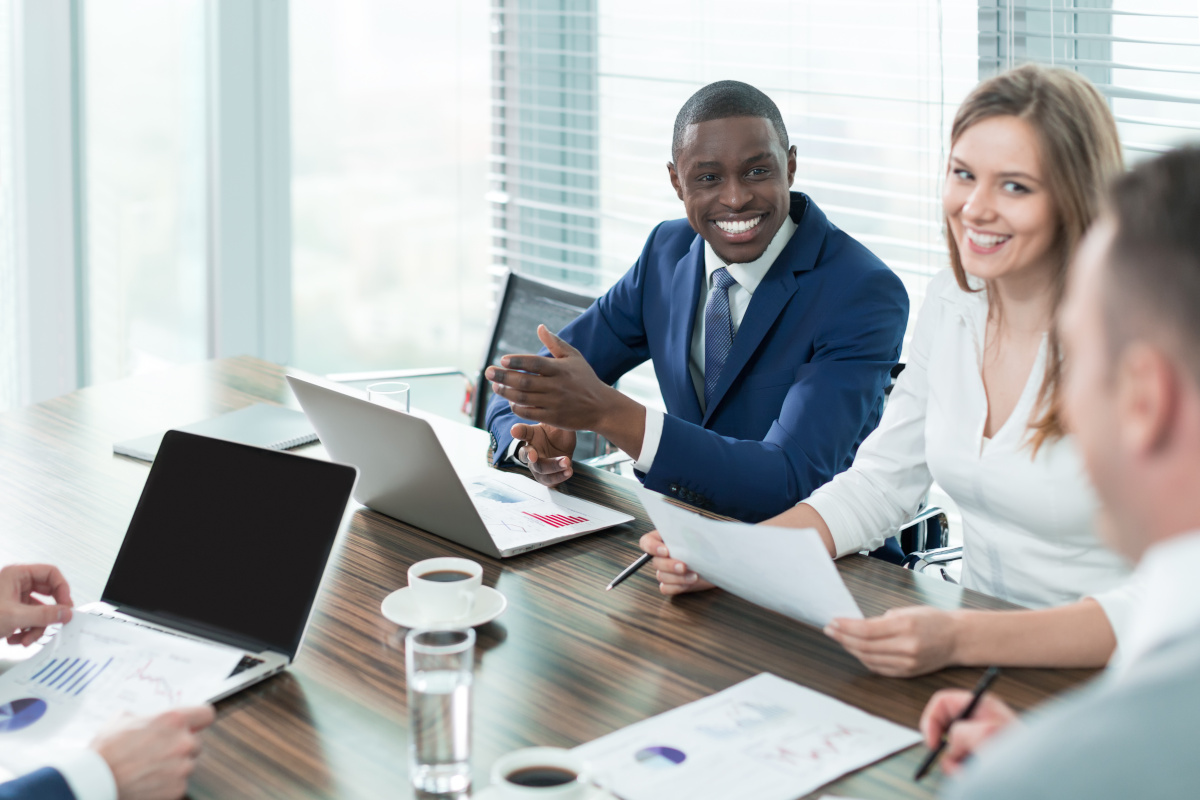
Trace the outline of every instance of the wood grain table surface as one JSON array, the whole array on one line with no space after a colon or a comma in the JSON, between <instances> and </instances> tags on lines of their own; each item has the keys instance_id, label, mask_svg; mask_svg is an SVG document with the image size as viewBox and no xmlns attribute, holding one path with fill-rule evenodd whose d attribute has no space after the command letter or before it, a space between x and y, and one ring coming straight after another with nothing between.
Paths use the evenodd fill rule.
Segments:
<instances>
[{"instance_id":1,"label":"wood grain table surface","mask_svg":"<svg viewBox=\"0 0 1200 800\"><path fill-rule=\"evenodd\" d=\"M659 595L649 568L607 593L603 587L638 554L636 539L651 526L624 479L580 466L567 491L635 513L635 523L502 561L491 559L364 508L335 548L304 647L290 669L219 704L216 724L202 736L205 749L191 784L190 797L373 798L414 796L407 775L407 719L402 630L379 613L383 597L406 584L406 570L416 561L445 554L475 558L484 566L484 582L505 594L510 606L499 619L477 630L472 763L476 789L485 785L492 762L507 750L530 745L573 746L697 699L766 670L906 726L916 727L924 703L939 687L972 687L981 670L952 669L909 681L874 676L819 631L717 590L668 600ZM93 387L0 415L0 563L52 562L64 569L78 604L98 599L149 469L147 464L112 454L112 442L208 418L258 401L295 405L279 367L247 356L200 363ZM1006 608L1004 602L859 555L836 562L851 592L869 617L892 607L922 603L944 608ZM818 791L868 799L932 797L942 779L937 771L918 786L910 779L925 750L919 745ZM1007 670L994 689L1017 708L1027 708L1090 677L1089 670ZM238 586L213 585L214 592L237 592ZM321 455L319 444L298 452Z\"/></svg>"}]
</instances>

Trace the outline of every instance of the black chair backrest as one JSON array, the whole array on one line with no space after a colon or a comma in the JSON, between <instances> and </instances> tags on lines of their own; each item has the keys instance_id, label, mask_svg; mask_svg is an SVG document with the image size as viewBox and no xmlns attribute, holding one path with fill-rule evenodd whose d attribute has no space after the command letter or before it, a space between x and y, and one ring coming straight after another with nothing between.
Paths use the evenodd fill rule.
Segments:
<instances>
[{"instance_id":1,"label":"black chair backrest","mask_svg":"<svg viewBox=\"0 0 1200 800\"><path fill-rule=\"evenodd\" d=\"M581 314L596 299L593 295L510 272L505 279L491 336L479 374L473 410L473 425L483 429L487 407L492 395L490 383L482 376L487 366L497 364L500 357L507 354L537 353L544 347L537 336L537 325L544 324L555 334Z\"/></svg>"}]
</instances>

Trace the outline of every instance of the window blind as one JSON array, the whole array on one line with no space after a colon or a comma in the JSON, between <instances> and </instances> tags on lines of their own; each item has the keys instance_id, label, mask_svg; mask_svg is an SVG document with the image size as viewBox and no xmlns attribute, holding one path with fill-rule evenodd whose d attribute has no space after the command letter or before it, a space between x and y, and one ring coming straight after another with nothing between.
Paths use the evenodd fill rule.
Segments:
<instances>
[{"instance_id":1,"label":"window blind","mask_svg":"<svg viewBox=\"0 0 1200 800\"><path fill-rule=\"evenodd\" d=\"M1107 98L1115 115L1128 162L1133 163L1200 136L1200 2L1185 0L981 0L979 12L980 78L1017 63L1033 61L1073 68L1090 78Z\"/></svg>"},{"instance_id":2,"label":"window blind","mask_svg":"<svg viewBox=\"0 0 1200 800\"><path fill-rule=\"evenodd\" d=\"M978 4L973 0L763 0L750 13L736 4L706 0L493 0L493 264L604 290L633 264L654 224L685 215L666 173L674 117L685 100L704 84L723 79L739 79L761 88L778 103L799 158L794 188L811 195L832 221L875 251L904 279L917 309L929 277L946 263L939 195L947 130L957 105L978 79Z\"/></svg>"}]
</instances>

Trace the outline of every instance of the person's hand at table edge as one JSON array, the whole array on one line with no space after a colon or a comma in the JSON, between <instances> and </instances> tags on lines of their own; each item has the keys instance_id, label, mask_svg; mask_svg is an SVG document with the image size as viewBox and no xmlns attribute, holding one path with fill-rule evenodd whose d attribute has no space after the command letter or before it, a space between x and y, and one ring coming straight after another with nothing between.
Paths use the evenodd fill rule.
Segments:
<instances>
[{"instance_id":1,"label":"person's hand at table edge","mask_svg":"<svg viewBox=\"0 0 1200 800\"><path fill-rule=\"evenodd\" d=\"M579 351L547 329L545 325L538 325L538 337L551 353L550 357L526 354L502 356L499 367L490 365L484 373L495 393L508 401L513 412L523 419L570 431L586 430L595 431L636 460L639 456L645 432L645 408L600 379Z\"/></svg>"},{"instance_id":2,"label":"person's hand at table edge","mask_svg":"<svg viewBox=\"0 0 1200 800\"><path fill-rule=\"evenodd\" d=\"M935 749L945 734L948 743L941 757L941 768L949 776L960 770L966 760L991 738L1017 721L1017 714L1003 702L990 693L984 693L968 720L954 721L971 702L972 692L960 689L940 690L933 695L923 711L919 726L927 747Z\"/></svg>"},{"instance_id":3,"label":"person's hand at table edge","mask_svg":"<svg viewBox=\"0 0 1200 800\"><path fill-rule=\"evenodd\" d=\"M153 717L129 718L120 721L112 728L101 733L91 744L91 748L99 754L109 766L121 800L175 800L186 794L188 779L195 767L201 748L197 734L214 722L215 712L211 704L174 709Z\"/></svg>"},{"instance_id":4,"label":"person's hand at table edge","mask_svg":"<svg viewBox=\"0 0 1200 800\"><path fill-rule=\"evenodd\" d=\"M72 615L72 601L68 583L57 567L44 564L8 565L0 570L0 634L9 644L28 646L40 639L48 625L68 622ZM53 598L54 604L47 604L34 594Z\"/></svg>"},{"instance_id":5,"label":"person's hand at table edge","mask_svg":"<svg viewBox=\"0 0 1200 800\"><path fill-rule=\"evenodd\" d=\"M522 442L516 453L517 460L528 468L532 476L540 483L547 486L554 486L570 478L573 474L572 455L575 449L577 437L575 432L544 424L517 423L512 426L511 433L514 438Z\"/></svg>"},{"instance_id":6,"label":"person's hand at table edge","mask_svg":"<svg viewBox=\"0 0 1200 800\"><path fill-rule=\"evenodd\" d=\"M669 551L656 529L643 535L639 542L642 549L647 553L653 556L652 563L655 569L660 591L663 595L671 596L683 593L712 589L714 585L700 577L697 573L689 570L686 564L669 556Z\"/></svg>"}]
</instances>

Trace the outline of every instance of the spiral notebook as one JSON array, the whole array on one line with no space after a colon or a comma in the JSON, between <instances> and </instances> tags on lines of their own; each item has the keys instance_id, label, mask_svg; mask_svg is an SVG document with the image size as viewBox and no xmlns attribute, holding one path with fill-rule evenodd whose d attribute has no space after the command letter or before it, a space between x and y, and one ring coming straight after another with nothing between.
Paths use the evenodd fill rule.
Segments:
<instances>
[{"instance_id":1,"label":"spiral notebook","mask_svg":"<svg viewBox=\"0 0 1200 800\"><path fill-rule=\"evenodd\" d=\"M294 448L317 440L317 435L307 418L302 412L280 406L265 404L256 404L207 420L179 427L178 430L224 440L279 450ZM165 432L159 432L139 438L113 443L113 453L152 462Z\"/></svg>"}]
</instances>

